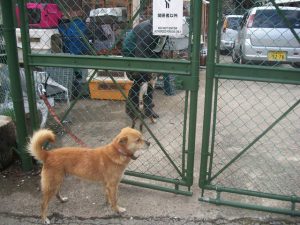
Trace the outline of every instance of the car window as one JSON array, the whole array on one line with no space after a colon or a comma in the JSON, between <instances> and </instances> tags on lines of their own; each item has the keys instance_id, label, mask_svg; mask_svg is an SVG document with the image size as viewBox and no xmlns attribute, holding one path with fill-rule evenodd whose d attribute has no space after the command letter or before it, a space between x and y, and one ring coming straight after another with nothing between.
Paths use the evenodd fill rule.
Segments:
<instances>
[{"instance_id":1,"label":"car window","mask_svg":"<svg viewBox=\"0 0 300 225\"><path fill-rule=\"evenodd\" d=\"M288 28L287 24L284 21L282 17L278 14L276 10L257 10L254 19L252 27L257 28ZM300 28L300 11L292 10L282 10L282 12L285 16L293 28Z\"/></svg>"},{"instance_id":2,"label":"car window","mask_svg":"<svg viewBox=\"0 0 300 225\"><path fill-rule=\"evenodd\" d=\"M242 18L240 17L228 17L227 20L227 28L234 29L232 30L237 30L239 26L240 22Z\"/></svg>"}]
</instances>

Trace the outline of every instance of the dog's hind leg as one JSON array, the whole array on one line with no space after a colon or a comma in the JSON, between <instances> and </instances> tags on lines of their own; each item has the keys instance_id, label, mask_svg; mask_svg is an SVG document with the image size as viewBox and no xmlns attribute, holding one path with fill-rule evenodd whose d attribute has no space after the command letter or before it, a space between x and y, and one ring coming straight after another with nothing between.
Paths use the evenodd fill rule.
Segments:
<instances>
[{"instance_id":1,"label":"dog's hind leg","mask_svg":"<svg viewBox=\"0 0 300 225\"><path fill-rule=\"evenodd\" d=\"M56 189L48 186L49 187L44 187L42 191L43 191L43 198L41 208L41 214L42 220L44 224L50 224L50 220L47 217L47 213L49 202L54 195L55 195Z\"/></svg>"},{"instance_id":2,"label":"dog's hind leg","mask_svg":"<svg viewBox=\"0 0 300 225\"><path fill-rule=\"evenodd\" d=\"M42 176L41 182L43 198L41 208L41 216L44 224L50 224L50 220L47 217L47 212L49 203L51 199L59 190L61 184L63 180L63 174L58 172L59 171L52 171L43 169L42 172L41 176Z\"/></svg>"}]
</instances>

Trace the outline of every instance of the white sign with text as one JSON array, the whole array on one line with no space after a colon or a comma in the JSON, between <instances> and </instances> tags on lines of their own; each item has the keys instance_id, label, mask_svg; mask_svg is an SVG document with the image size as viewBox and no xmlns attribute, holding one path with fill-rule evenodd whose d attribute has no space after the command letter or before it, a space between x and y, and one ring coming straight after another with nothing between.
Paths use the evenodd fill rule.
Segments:
<instances>
[{"instance_id":1,"label":"white sign with text","mask_svg":"<svg viewBox=\"0 0 300 225\"><path fill-rule=\"evenodd\" d=\"M183 0L153 0L153 34L156 35L177 35L182 33L183 21Z\"/></svg>"}]
</instances>

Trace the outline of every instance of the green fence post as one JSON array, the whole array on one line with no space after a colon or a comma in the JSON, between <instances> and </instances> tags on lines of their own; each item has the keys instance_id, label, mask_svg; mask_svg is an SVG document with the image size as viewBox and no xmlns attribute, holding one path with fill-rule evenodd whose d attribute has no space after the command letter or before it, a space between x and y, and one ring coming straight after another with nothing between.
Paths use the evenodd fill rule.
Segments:
<instances>
[{"instance_id":1,"label":"green fence post","mask_svg":"<svg viewBox=\"0 0 300 225\"><path fill-rule=\"evenodd\" d=\"M30 46L28 22L27 23L28 18L25 15L25 7L26 1L22 0L18 0L18 4L20 11L20 21L22 21L20 25L22 40L22 46L23 58L24 66L26 81L27 94L28 98L28 102L30 114L30 118L32 129L33 130L37 130L39 127L38 121L39 119L36 106L36 95L34 85L34 80L32 74L32 72L28 63L28 54L30 54L31 53Z\"/></svg>"},{"instance_id":2,"label":"green fence post","mask_svg":"<svg viewBox=\"0 0 300 225\"><path fill-rule=\"evenodd\" d=\"M207 62L206 75L205 98L204 108L203 129L202 140L201 155L200 176L199 181L199 185L202 189L205 186L207 178L207 167L209 152L210 129L211 121L212 102L214 78L215 62L215 54L216 32L217 32L215 28L217 20L217 1L210 1L209 14L210 16L209 21L208 36L210 37L208 41L208 49Z\"/></svg>"},{"instance_id":3,"label":"green fence post","mask_svg":"<svg viewBox=\"0 0 300 225\"><path fill-rule=\"evenodd\" d=\"M191 16L192 16L192 28L193 30L192 49L191 76L194 77L194 81L197 82L196 89L191 90L190 101L189 122L188 143L188 147L187 170L187 181L188 185L192 185L193 183L194 158L195 148L196 126L197 112L198 93L199 77L199 66L200 44L200 37L201 19L201 15L202 3L196 0L192 2L191 8L193 9Z\"/></svg>"},{"instance_id":4,"label":"green fence post","mask_svg":"<svg viewBox=\"0 0 300 225\"><path fill-rule=\"evenodd\" d=\"M2 6L3 26L3 32L5 40L5 45L7 56L8 67L9 71L10 85L11 92L16 120L16 127L18 143L18 152L21 158L22 162L22 166L23 170L27 171L32 169L32 162L31 157L27 154L25 150L26 146L26 142L27 132L25 122L25 113L23 100L19 70L18 57L16 43L16 35L14 25L14 13L11 0L0 0Z\"/></svg>"}]
</instances>

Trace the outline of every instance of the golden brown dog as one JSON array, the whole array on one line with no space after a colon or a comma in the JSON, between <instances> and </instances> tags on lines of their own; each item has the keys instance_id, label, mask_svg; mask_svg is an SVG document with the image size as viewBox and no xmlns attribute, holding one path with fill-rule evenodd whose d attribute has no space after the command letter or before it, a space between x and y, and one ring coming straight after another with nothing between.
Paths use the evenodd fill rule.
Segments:
<instances>
[{"instance_id":1,"label":"golden brown dog","mask_svg":"<svg viewBox=\"0 0 300 225\"><path fill-rule=\"evenodd\" d=\"M41 186L43 197L41 208L41 215L44 223L48 224L51 222L47 217L47 210L50 199L55 195L62 202L67 201L67 198L61 197L59 191L61 185L66 174L74 175L83 178L94 181L102 181L105 187L105 195L107 201L115 212L121 213L127 210L117 205L117 193L119 184L125 169L131 159L137 159L134 155L136 151L140 150L145 144L149 147L150 143L144 140L140 132L134 129L128 127L121 130L121 132L115 137L111 143L105 146L94 149L71 147L65 147L47 151L43 150L43 145L46 141L55 142L55 135L51 130L43 129L36 132L31 139L28 148L28 150L32 156L43 162L43 166L41 174Z\"/></svg>"}]
</instances>

